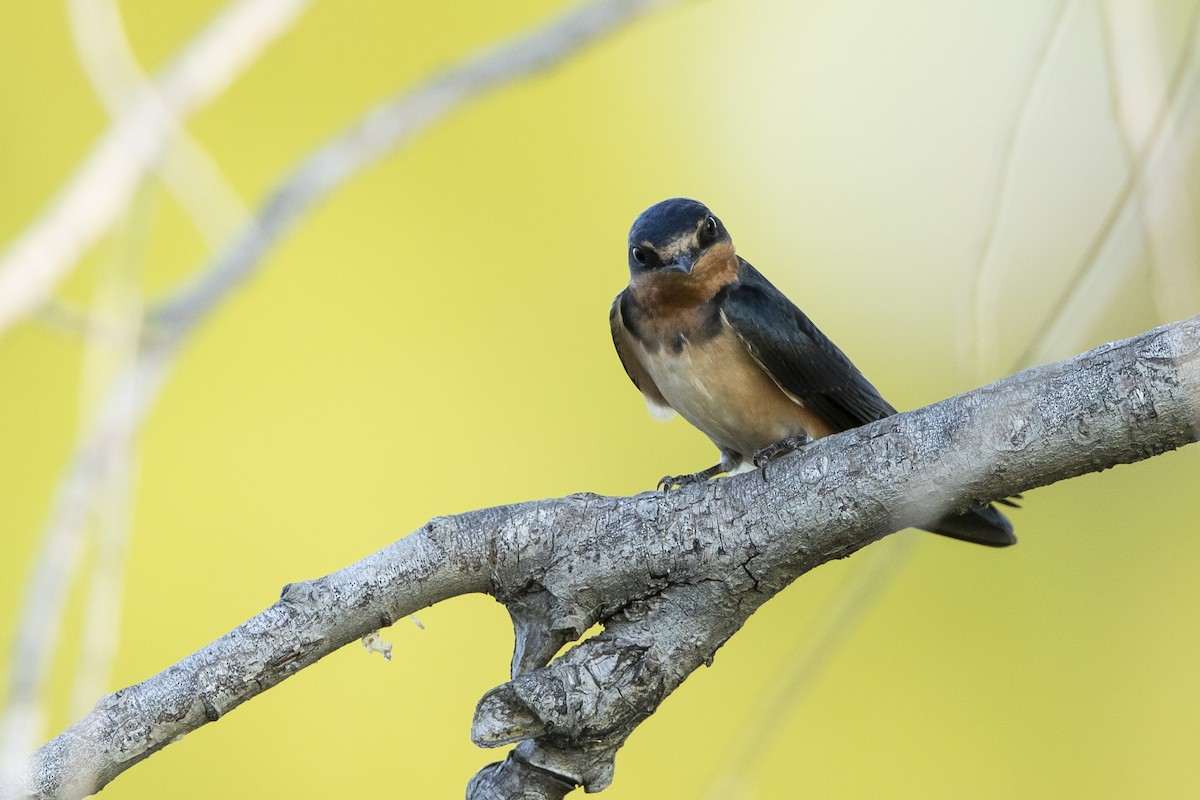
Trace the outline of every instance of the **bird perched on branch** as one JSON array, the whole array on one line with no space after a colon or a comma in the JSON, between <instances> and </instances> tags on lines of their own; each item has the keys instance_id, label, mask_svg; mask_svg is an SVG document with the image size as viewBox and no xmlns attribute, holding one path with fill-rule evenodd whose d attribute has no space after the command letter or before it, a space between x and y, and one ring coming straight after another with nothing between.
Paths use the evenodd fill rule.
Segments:
<instances>
[{"instance_id":1,"label":"bird perched on branch","mask_svg":"<svg viewBox=\"0 0 1200 800\"><path fill-rule=\"evenodd\" d=\"M722 454L719 463L693 474L664 477L659 484L663 489L705 481L717 475L764 467L772 458L817 439L890 416L897 412L841 351L795 305L735 251L731 237L720 220L696 200L672 198L647 208L634 222L628 237L629 285L615 299L609 316L614 343L624 368L656 418L669 418L675 411L710 438ZM964 514L945 517L929 527L932 532L993 547L1015 544L1011 523L992 505L978 505Z\"/></svg>"}]
</instances>

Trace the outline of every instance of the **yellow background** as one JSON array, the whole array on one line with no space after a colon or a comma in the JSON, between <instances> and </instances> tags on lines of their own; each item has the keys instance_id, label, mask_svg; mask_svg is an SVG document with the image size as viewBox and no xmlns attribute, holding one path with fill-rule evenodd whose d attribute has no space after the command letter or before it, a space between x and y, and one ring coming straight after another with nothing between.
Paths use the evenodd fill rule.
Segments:
<instances>
[{"instance_id":1,"label":"yellow background","mask_svg":"<svg viewBox=\"0 0 1200 800\"><path fill-rule=\"evenodd\" d=\"M1081 3L1049 74L1015 172L1014 209L998 232L1004 288L994 296L1000 349L981 371L958 360L955 341L963 274L977 253L1003 142L1051 11L1047 3L707 1L659 12L556 70L477 101L340 189L270 254L261 271L204 324L179 361L138 442L138 481L114 689L154 674L270 604L283 584L336 570L441 514L582 490L627 495L714 461L712 445L682 422L653 424L613 355L605 316L625 278L624 233L640 209L669 195L697 196L723 218L743 254L804 308L899 408L917 407L1009 373L1070 273L1125 172L1110 115L1095 7ZM1032 492L1013 516L1022 544L1002 553L924 535L902 573L856 628L724 797L1184 797L1200 786L1200 722L1196 449ZM506 677L512 637L503 608L484 596L446 602L384 632L396 647L391 664L352 645L120 776L105 797L459 797L470 774L502 754L475 749L467 736L476 699ZM376 102L479 47L566 7L561 3L325 2L319 2L229 90L187 125L251 206L301 157ZM636 733L619 756L610 798L701 797L835 588L866 554L808 575L767 606ZM74 55L62 3L9 0L0 23L0 243L32 221L107 122ZM26 573L79 425L80 340L29 322L0 341L0 641L10 641ZM205 264L206 249L171 196L154 182L144 271L147 295L156 296ZM131 0L120 4L137 54L148 69L159 65L221 6L211 0ZM1140 260L1104 320L1069 352L1158 324ZM48 736L65 726L82 599L76 591L50 690ZM1191 4L1165 1L1154 7L1166 65L1178 57ZM63 288L63 297L87 301L107 242Z\"/></svg>"}]
</instances>

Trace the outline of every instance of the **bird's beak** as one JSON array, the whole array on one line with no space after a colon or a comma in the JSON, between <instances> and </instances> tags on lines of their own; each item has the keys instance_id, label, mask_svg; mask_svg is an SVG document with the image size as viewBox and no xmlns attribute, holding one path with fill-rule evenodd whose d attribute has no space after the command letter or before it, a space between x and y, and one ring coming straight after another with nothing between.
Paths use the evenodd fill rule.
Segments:
<instances>
[{"instance_id":1,"label":"bird's beak","mask_svg":"<svg viewBox=\"0 0 1200 800\"><path fill-rule=\"evenodd\" d=\"M695 263L694 257L687 255L681 255L671 263L664 265L664 269L671 271L677 271L689 276L692 273Z\"/></svg>"}]
</instances>

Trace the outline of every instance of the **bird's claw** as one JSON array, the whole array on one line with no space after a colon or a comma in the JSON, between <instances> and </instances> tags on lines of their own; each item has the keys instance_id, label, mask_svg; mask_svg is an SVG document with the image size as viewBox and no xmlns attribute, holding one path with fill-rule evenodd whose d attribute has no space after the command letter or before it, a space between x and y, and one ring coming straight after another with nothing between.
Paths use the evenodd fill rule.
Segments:
<instances>
[{"instance_id":1,"label":"bird's claw","mask_svg":"<svg viewBox=\"0 0 1200 800\"><path fill-rule=\"evenodd\" d=\"M808 443L808 436L790 436L779 441L766 446L754 452L752 462L756 467L762 469L775 458L781 455L795 451Z\"/></svg>"},{"instance_id":2,"label":"bird's claw","mask_svg":"<svg viewBox=\"0 0 1200 800\"><path fill-rule=\"evenodd\" d=\"M680 488L695 483L701 482L707 479L706 477L700 477L700 473L695 474L675 475L676 476L669 475L665 476L659 480L657 487L665 493L676 487Z\"/></svg>"},{"instance_id":3,"label":"bird's claw","mask_svg":"<svg viewBox=\"0 0 1200 800\"><path fill-rule=\"evenodd\" d=\"M686 486L698 483L704 483L713 477L720 469L720 465L718 465L695 473L671 476L664 476L657 484L658 488L665 493L674 487L682 488Z\"/></svg>"}]
</instances>

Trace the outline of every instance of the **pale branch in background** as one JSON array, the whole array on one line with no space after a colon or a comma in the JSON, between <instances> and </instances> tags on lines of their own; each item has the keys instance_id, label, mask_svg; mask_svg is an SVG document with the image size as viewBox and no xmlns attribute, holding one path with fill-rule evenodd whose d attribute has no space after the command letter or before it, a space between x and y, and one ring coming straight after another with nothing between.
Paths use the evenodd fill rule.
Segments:
<instances>
[{"instance_id":1,"label":"pale branch in background","mask_svg":"<svg viewBox=\"0 0 1200 800\"><path fill-rule=\"evenodd\" d=\"M468 798L562 798L578 783L595 792L609 785L615 755L633 729L729 638L760 605L809 568L846 556L897 529L924 524L976 502L998 499L1071 477L1143 459L1195 442L1200 434L1200 316L1018 375L945 401L820 440L770 466L769 480L754 472L673 491L617 498L580 494L438 518L370 557L323 578L287 586L274 606L156 676L102 699L91 713L32 755L19 796L75 798L94 792L134 764L341 647L433 603L464 593L486 592L508 606L516 634L512 680L486 694L477 707L471 737L485 747L519 742L505 761L483 768L470 782ZM605 630L550 661L559 648L599 622Z\"/></svg>"},{"instance_id":2,"label":"pale branch in background","mask_svg":"<svg viewBox=\"0 0 1200 800\"><path fill-rule=\"evenodd\" d=\"M184 328L203 315L260 266L265 252L316 205L346 180L408 142L441 119L482 94L560 63L586 46L630 22L640 14L678 0L592 0L523 35L467 59L411 89L379 105L304 159L271 193L250 225L186 286L155 308L152 317L155 324Z\"/></svg>"},{"instance_id":3,"label":"pale branch in background","mask_svg":"<svg viewBox=\"0 0 1200 800\"><path fill-rule=\"evenodd\" d=\"M57 283L99 237L125 215L135 197L144 197L145 172L159 163L168 140L184 141L179 120L216 96L294 20L308 0L243 0L227 8L162 69L153 85L142 77L123 35L117 10L106 0L71 0L69 15L85 69L113 116L111 127L47 211L14 242L0 260L0 332L47 301ZM96 292L113 302L97 303L96 308L121 309L121 317L88 314L100 327L89 327L87 362L94 363L97 349L126 354L110 363L111 373L82 414L82 442L58 486L26 592L14 641L12 665L0 728L0 775L13 767L41 735L37 701L58 640L66 596L76 572L89 511L102 505L101 486L110 488L109 518L99 520L100 544L95 563L109 572L95 574L86 611L83 656L85 666L111 648L114 636L96 631L119 589L119 572L125 544L112 523L119 515L120 475L130 473L129 453L137 424L152 400L160 358L137 361L138 335L141 325L140 285ZM99 672L84 668L79 689L100 680L107 668L97 664ZM203 166L196 175L185 175L176 167L176 178L198 178L200 186L208 184ZM204 223L208 213L196 224L203 233L217 234L217 222ZM210 202L214 197L207 192L195 202ZM145 207L133 215L150 213Z\"/></svg>"},{"instance_id":4,"label":"pale branch in background","mask_svg":"<svg viewBox=\"0 0 1200 800\"><path fill-rule=\"evenodd\" d=\"M549 69L650 10L676 0L592 0L519 37L474 56L372 110L299 164L266 199L259 211L199 273L154 315L136 361L113 379L108 395L100 404L88 433L81 439L57 487L48 522L42 534L33 571L25 591L16 637L1 741L25 741L36 728L36 702L39 686L56 644L67 591L76 568L85 521L104 473L104 459L114 442L130 440L139 429L168 374L175 357L200 321L234 288L250 275L277 240L301 221L310 209L350 178L469 101L537 71ZM196 55L183 56L173 62L184 75L197 68ZM0 775L14 764L11 745L0 749L7 757L0 765ZM124 196L119 192L111 198L112 214L118 213ZM146 163L136 171L138 178L153 158L148 153ZM168 85L160 77L157 91L167 91ZM57 215L51 227L67 224ZM213 38L216 23L202 37ZM45 220L25 234L37 238L36 230ZM4 261L0 261L0 285L3 281ZM0 335L5 325L0 307ZM189 50L205 51L194 42ZM89 202L101 200L88 194Z\"/></svg>"},{"instance_id":5,"label":"pale branch in background","mask_svg":"<svg viewBox=\"0 0 1200 800\"><path fill-rule=\"evenodd\" d=\"M1160 164L1137 185L1134 202L1152 280L1153 296L1161 319L1174 319L1200 308L1200 291L1197 286L1197 251L1193 239L1196 216L1184 179L1190 147L1181 144L1179 133L1174 127L1176 120L1169 114L1162 119ZM1103 19L1101 30L1114 115L1127 163L1133 165L1143 145L1167 107L1167 82L1164 72L1164 56L1156 28L1156 11L1150 0L1104 0L1101 4ZM1193 10L1193 21L1200 15L1200 6Z\"/></svg>"},{"instance_id":6,"label":"pale branch in background","mask_svg":"<svg viewBox=\"0 0 1200 800\"><path fill-rule=\"evenodd\" d=\"M126 555L132 528L135 466L134 441L128 436L110 438L106 451L99 458L96 499L93 510L89 567L78 663L74 675L69 712L73 718L87 712L95 698L110 688L111 667L118 649ZM133 335L119 338L91 336L85 340L79 393L81 433L86 432L108 395L114 378L137 361L138 332L142 319L142 284L154 211L154 198L144 182L114 236L102 251L91 310L96 317L120 321ZM4 742L23 755L37 739L29 742Z\"/></svg>"},{"instance_id":7,"label":"pale branch in background","mask_svg":"<svg viewBox=\"0 0 1200 800\"><path fill-rule=\"evenodd\" d=\"M175 197L211 251L223 244L237 231L250 222L250 214L239 194L224 176L219 166L178 120L167 120L169 130L161 153L151 166ZM151 87L136 58L126 35L120 10L114 0L67 0L68 19L76 51L90 83L112 118L118 119L132 99ZM37 320L50 328L91 340L100 339L115 348L140 335L141 319L132 324L128 319L114 319L98 316L59 298L50 298L36 313Z\"/></svg>"},{"instance_id":8,"label":"pale branch in background","mask_svg":"<svg viewBox=\"0 0 1200 800\"><path fill-rule=\"evenodd\" d=\"M57 487L48 522L40 537L38 557L26 586L20 618L17 623L3 723L0 778L9 774L22 757L27 744L40 738L37 699L42 681L47 673L58 638L69 586L81 556L81 541L88 513L106 474L107 458L127 441L132 440L137 424L143 419L166 373L165 366L151 354L142 353L132 367L112 379L106 396L97 406L89 437L79 449Z\"/></svg>"},{"instance_id":9,"label":"pale branch in background","mask_svg":"<svg viewBox=\"0 0 1200 800\"><path fill-rule=\"evenodd\" d=\"M178 120L168 115L163 146L158 158L149 165L162 178L211 250L215 249L250 221L248 208L208 152L194 140ZM86 75L111 117L116 120L140 94L155 91L135 57L125 32L120 10L114 0L67 0L68 17L75 46Z\"/></svg>"},{"instance_id":10,"label":"pale branch in background","mask_svg":"<svg viewBox=\"0 0 1200 800\"><path fill-rule=\"evenodd\" d=\"M221 13L159 72L154 82L140 90L97 142L88 156L39 217L0 254L0 336L43 304L84 254L122 214L144 174L158 159L166 139L181 121L218 95L252 62L264 48L288 28L310 0L239 0Z\"/></svg>"},{"instance_id":11,"label":"pale branch in background","mask_svg":"<svg viewBox=\"0 0 1200 800\"><path fill-rule=\"evenodd\" d=\"M1127 117L1129 97L1124 65L1135 59L1160 61L1159 53L1127 53L1127 46L1148 47L1147 42L1135 42L1127 29L1119 45L1102 24L1117 127L1128 143L1128 173L1083 254L1069 282L1017 360L1014 369L1055 358L1080 346L1137 260L1129 258L1105 258L1117 233L1134 210L1142 210L1141 223L1156 270L1155 300L1163 309L1175 309L1167 318L1192 310L1197 292L1194 255L1189 255L1191 241L1183 242L1179 234L1191 223L1186 211L1189 205L1176 189L1179 170L1191 152L1200 129L1200 103L1196 103L1200 68L1200 9L1194 8L1182 51L1165 86L1152 93L1158 100L1151 109L1142 106L1133 132ZM1003 143L996 186L977 257L964 283L967 296L958 325L963 357L974 355L977 376L994 368L996 320L1001 308L989 300L995 298L1004 274L996 255L998 232L1011 201L1011 189L1019 148L1030 122L1032 111L1079 0L1063 0L1053 17L1054 22L1041 43L1017 113ZM1117 15L1144 15L1151 10L1134 0L1107 0L1099 4L1107 22ZM1176 297L1169 286L1180 290Z\"/></svg>"},{"instance_id":12,"label":"pale branch in background","mask_svg":"<svg viewBox=\"0 0 1200 800\"><path fill-rule=\"evenodd\" d=\"M1181 54L1168 82L1165 104L1161 105L1128 166L1128 172L1070 280L1040 326L1031 333L1028 345L1016 362L1017 368L1052 358L1080 346L1105 309L1110 308L1122 283L1136 261L1104 258L1117 233L1137 206L1135 202L1142 187L1152 185L1161 170L1177 168L1190 154L1200 133L1200 10L1200 4L1193 11Z\"/></svg>"},{"instance_id":13,"label":"pale branch in background","mask_svg":"<svg viewBox=\"0 0 1200 800\"><path fill-rule=\"evenodd\" d=\"M136 471L131 437L109 438L109 451L102 455L93 514L92 557L87 564L87 598L84 604L80 654L71 695L71 716L81 716L108 687L119 636L125 559L132 525L132 481ZM106 335L95 327L84 332L85 345L80 414L85 435L114 377L132 366L137 357L143 314L141 286L156 199L151 182L143 178L125 213L125 223L116 227L108 253L102 256L94 302L87 316L124 331L124 336ZM208 153L172 117L162 152L152 167L162 178L212 250L249 221L249 212ZM138 92L153 91L130 46L115 0L67 0L68 17L76 51L91 85L113 119L118 119ZM5 742L5 747L26 753L33 742Z\"/></svg>"},{"instance_id":14,"label":"pale branch in background","mask_svg":"<svg viewBox=\"0 0 1200 800\"><path fill-rule=\"evenodd\" d=\"M52 298L36 312L32 318L40 325L46 329L62 335L83 339L90 338L102 338L108 341L119 342L130 341L137 343L143 335L141 319L133 328L123 321L97 317L86 306L57 298Z\"/></svg>"},{"instance_id":15,"label":"pale branch in background","mask_svg":"<svg viewBox=\"0 0 1200 800\"><path fill-rule=\"evenodd\" d=\"M1081 0L1060 0L1051 17L1052 21L1035 50L1011 124L1004 136L994 178L994 188L984 194L989 203L976 257L963 282L967 297L958 305L959 315L957 321L960 364L967 365L974 362L973 379L981 380L991 365L997 328L996 316L999 312L995 289L1003 277L997 262L996 252L1000 228L1010 205L1019 152L1028 133L1036 104L1043 91L1055 58Z\"/></svg>"}]
</instances>

